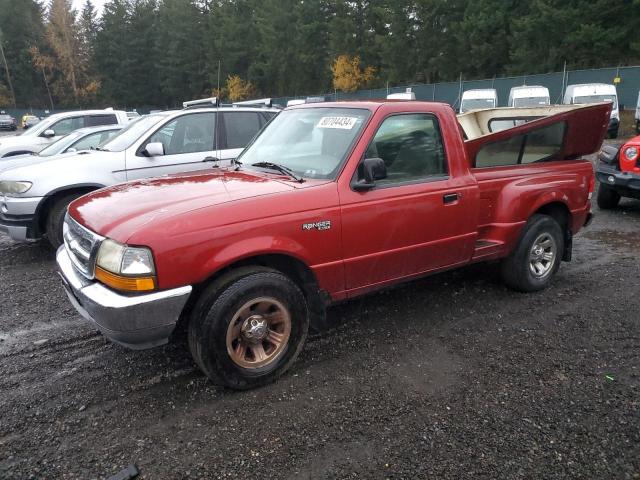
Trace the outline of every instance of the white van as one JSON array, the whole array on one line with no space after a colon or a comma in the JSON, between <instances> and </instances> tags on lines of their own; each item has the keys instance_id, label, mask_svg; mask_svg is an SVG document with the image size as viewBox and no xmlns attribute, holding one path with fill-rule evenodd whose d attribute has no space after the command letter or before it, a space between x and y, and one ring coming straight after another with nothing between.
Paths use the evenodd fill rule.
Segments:
<instances>
[{"instance_id":1,"label":"white van","mask_svg":"<svg viewBox=\"0 0 640 480\"><path fill-rule=\"evenodd\" d=\"M550 95L547 87L539 86L528 86L524 85L511 88L508 101L508 107L533 107L550 105Z\"/></svg>"},{"instance_id":2,"label":"white van","mask_svg":"<svg viewBox=\"0 0 640 480\"><path fill-rule=\"evenodd\" d=\"M617 138L618 134L619 124L620 119L617 93L616 86L609 84L594 83L592 84L577 84L567 86L563 101L564 104L585 104L609 101L613 103L612 110L609 122L608 133L610 138Z\"/></svg>"},{"instance_id":3,"label":"white van","mask_svg":"<svg viewBox=\"0 0 640 480\"><path fill-rule=\"evenodd\" d=\"M459 109L459 113L463 113L472 110L491 108L497 107L498 102L497 91L494 89L471 89L463 92Z\"/></svg>"}]
</instances>

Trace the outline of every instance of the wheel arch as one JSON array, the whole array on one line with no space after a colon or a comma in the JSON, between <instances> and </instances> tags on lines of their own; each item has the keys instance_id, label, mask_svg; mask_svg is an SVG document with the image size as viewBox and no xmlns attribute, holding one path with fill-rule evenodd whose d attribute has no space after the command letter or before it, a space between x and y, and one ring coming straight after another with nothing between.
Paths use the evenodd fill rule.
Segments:
<instances>
[{"instance_id":1,"label":"wheel arch","mask_svg":"<svg viewBox=\"0 0 640 480\"><path fill-rule=\"evenodd\" d=\"M572 254L572 241L573 235L571 227L571 213L566 203L558 200L553 200L538 207L532 214L540 214L548 216L554 219L558 224L563 232L564 240L564 245L562 255L562 261L570 261Z\"/></svg>"},{"instance_id":2,"label":"wheel arch","mask_svg":"<svg viewBox=\"0 0 640 480\"><path fill-rule=\"evenodd\" d=\"M37 236L41 236L45 233L47 217L50 210L57 200L66 195L77 193L83 195L104 187L104 185L89 183L82 183L61 187L52 191L45 195L43 200L39 204L34 215L36 225L38 229Z\"/></svg>"},{"instance_id":3,"label":"wheel arch","mask_svg":"<svg viewBox=\"0 0 640 480\"><path fill-rule=\"evenodd\" d=\"M283 253L265 253L248 256L228 264L218 270L203 281L194 286L193 292L183 311L179 323L186 326L191 315L191 312L201 293L207 286L214 282L219 281L226 276L233 278L233 271L244 272L252 268L267 268L279 271L289 277L302 291L307 301L310 317L310 326L315 330L322 330L326 325L326 307L330 302L329 295L320 288L315 274L307 264L294 256Z\"/></svg>"}]
</instances>

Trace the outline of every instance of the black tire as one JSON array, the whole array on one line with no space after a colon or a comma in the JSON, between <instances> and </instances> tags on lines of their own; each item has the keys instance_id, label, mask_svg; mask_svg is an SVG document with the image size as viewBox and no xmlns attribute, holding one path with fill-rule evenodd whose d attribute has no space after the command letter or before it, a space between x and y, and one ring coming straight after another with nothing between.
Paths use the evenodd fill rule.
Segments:
<instances>
[{"instance_id":1,"label":"black tire","mask_svg":"<svg viewBox=\"0 0 640 480\"><path fill-rule=\"evenodd\" d=\"M309 315L306 300L301 290L285 275L278 271L259 267L247 267L229 274L208 286L201 294L193 309L188 328L189 347L195 362L214 384L240 390L244 390L268 384L286 372L302 350L309 329ZM279 355L275 356L271 363L259 368L244 368L234 361L227 348L227 332L234 316L243 306L254 299L266 297L274 298L287 308L291 319L291 328L288 340Z\"/></svg>"},{"instance_id":2,"label":"black tire","mask_svg":"<svg viewBox=\"0 0 640 480\"><path fill-rule=\"evenodd\" d=\"M52 247L57 250L63 244L63 228L64 218L69 204L84 194L74 193L63 196L55 200L48 212L45 227L45 234Z\"/></svg>"},{"instance_id":3,"label":"black tire","mask_svg":"<svg viewBox=\"0 0 640 480\"><path fill-rule=\"evenodd\" d=\"M618 205L621 198L620 194L616 191L606 186L607 185L600 184L598 189L597 198L597 204L599 208L604 210L611 209L615 209Z\"/></svg>"},{"instance_id":4,"label":"black tire","mask_svg":"<svg viewBox=\"0 0 640 480\"><path fill-rule=\"evenodd\" d=\"M609 139L617 139L618 137L618 130L614 131L613 131L608 135Z\"/></svg>"},{"instance_id":5,"label":"black tire","mask_svg":"<svg viewBox=\"0 0 640 480\"><path fill-rule=\"evenodd\" d=\"M501 263L501 272L503 280L509 288L522 292L533 292L547 288L560 265L564 249L564 236L560 225L552 218L546 215L534 214L529 220L524 228L522 235L514 251ZM542 275L535 275L532 257L534 253L534 248L541 239L546 238L550 241L555 253L552 260L547 260L548 270ZM550 253L545 250L542 253Z\"/></svg>"}]
</instances>

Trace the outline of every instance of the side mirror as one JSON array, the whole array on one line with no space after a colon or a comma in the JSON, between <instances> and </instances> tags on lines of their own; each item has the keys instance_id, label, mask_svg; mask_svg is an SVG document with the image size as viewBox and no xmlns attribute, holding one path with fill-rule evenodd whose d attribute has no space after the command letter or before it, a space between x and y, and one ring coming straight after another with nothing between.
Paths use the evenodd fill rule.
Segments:
<instances>
[{"instance_id":1,"label":"side mirror","mask_svg":"<svg viewBox=\"0 0 640 480\"><path fill-rule=\"evenodd\" d=\"M381 180L387 178L387 170L384 161L380 158L370 158L362 160L364 161L358 166L358 179L353 185L354 190L358 191L362 191L370 189L374 187L377 180Z\"/></svg>"},{"instance_id":2,"label":"side mirror","mask_svg":"<svg viewBox=\"0 0 640 480\"><path fill-rule=\"evenodd\" d=\"M42 134L43 137L47 138L51 138L55 136L55 131L51 129L46 129Z\"/></svg>"},{"instance_id":3,"label":"side mirror","mask_svg":"<svg viewBox=\"0 0 640 480\"><path fill-rule=\"evenodd\" d=\"M160 142L153 142L146 145L146 146L142 151L143 155L150 157L161 156L165 155L164 149L164 145Z\"/></svg>"}]
</instances>

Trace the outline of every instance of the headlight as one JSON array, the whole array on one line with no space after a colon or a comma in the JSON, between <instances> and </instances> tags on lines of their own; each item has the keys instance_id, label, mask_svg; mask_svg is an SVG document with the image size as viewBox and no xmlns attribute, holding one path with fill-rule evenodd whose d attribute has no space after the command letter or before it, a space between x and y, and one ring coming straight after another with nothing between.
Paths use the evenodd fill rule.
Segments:
<instances>
[{"instance_id":1,"label":"headlight","mask_svg":"<svg viewBox=\"0 0 640 480\"><path fill-rule=\"evenodd\" d=\"M630 146L625 149L624 153L627 159L632 160L634 160L638 155L638 148L634 146Z\"/></svg>"},{"instance_id":2,"label":"headlight","mask_svg":"<svg viewBox=\"0 0 640 480\"><path fill-rule=\"evenodd\" d=\"M32 182L22 181L0 181L0 193L11 194L21 194L27 192L32 186Z\"/></svg>"},{"instance_id":3,"label":"headlight","mask_svg":"<svg viewBox=\"0 0 640 480\"><path fill-rule=\"evenodd\" d=\"M155 289L155 268L151 251L147 248L125 246L111 239L107 239L102 242L97 255L95 275L96 279L115 289L129 291L146 291Z\"/></svg>"}]
</instances>

